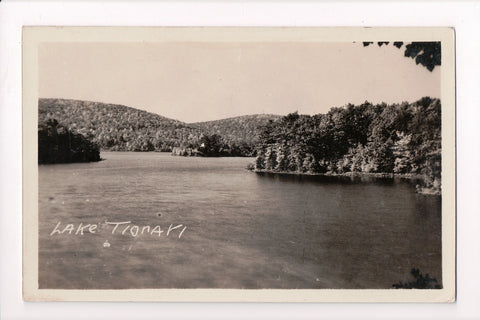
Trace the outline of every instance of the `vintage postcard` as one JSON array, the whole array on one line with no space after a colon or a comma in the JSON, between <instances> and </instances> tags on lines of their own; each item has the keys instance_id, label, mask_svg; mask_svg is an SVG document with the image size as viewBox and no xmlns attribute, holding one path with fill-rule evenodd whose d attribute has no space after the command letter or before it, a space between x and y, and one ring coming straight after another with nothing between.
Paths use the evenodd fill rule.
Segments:
<instances>
[{"instance_id":1,"label":"vintage postcard","mask_svg":"<svg viewBox=\"0 0 480 320\"><path fill-rule=\"evenodd\" d=\"M25 301L172 301L373 302L455 302L455 50L453 28L411 28L103 27L23 27L23 285Z\"/></svg>"}]
</instances>

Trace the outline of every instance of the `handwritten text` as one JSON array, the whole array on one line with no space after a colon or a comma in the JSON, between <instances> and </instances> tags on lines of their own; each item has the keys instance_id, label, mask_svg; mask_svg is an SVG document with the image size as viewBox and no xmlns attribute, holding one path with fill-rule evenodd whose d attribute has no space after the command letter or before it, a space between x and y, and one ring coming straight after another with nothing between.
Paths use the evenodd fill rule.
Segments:
<instances>
[{"instance_id":1,"label":"handwritten text","mask_svg":"<svg viewBox=\"0 0 480 320\"><path fill-rule=\"evenodd\" d=\"M50 236L60 234L79 235L81 236L88 233L93 234L100 233L105 227L113 235L119 235L135 237L142 235L159 236L157 237L164 236L166 237L175 235L181 238L188 226L181 224L170 224L167 228L163 228L159 225L138 225L134 224L130 221L122 221L118 222L104 221L104 228L98 228L102 224L88 223L82 223L76 224L70 223L66 224L62 224L62 222L58 222L50 233Z\"/></svg>"}]
</instances>

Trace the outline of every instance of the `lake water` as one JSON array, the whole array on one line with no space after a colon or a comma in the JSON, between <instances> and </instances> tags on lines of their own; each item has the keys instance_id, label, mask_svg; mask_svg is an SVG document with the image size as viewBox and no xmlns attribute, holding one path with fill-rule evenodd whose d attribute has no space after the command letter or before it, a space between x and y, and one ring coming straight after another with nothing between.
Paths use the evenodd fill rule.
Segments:
<instances>
[{"instance_id":1,"label":"lake water","mask_svg":"<svg viewBox=\"0 0 480 320\"><path fill-rule=\"evenodd\" d=\"M386 179L256 174L245 169L251 158L193 158L175 157L162 153L140 153L102 152L103 161L95 163L39 165L39 288L111 289L124 288L391 288L394 283L411 281L410 269L416 268L441 282L441 197L415 194L414 182L398 179Z\"/></svg>"}]
</instances>

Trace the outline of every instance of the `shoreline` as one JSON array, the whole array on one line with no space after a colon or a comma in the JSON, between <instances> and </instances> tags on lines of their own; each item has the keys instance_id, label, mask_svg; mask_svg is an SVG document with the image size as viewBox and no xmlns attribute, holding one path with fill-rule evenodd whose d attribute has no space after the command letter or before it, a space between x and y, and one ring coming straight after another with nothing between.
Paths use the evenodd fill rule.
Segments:
<instances>
[{"instance_id":1,"label":"shoreline","mask_svg":"<svg viewBox=\"0 0 480 320\"><path fill-rule=\"evenodd\" d=\"M307 176L332 176L355 177L364 177L387 178L398 178L416 180L414 179L421 180L426 180L422 175L414 174L407 174L385 173L369 173L357 172L335 173L323 173L301 172L279 171L253 169L247 168L247 170L257 173L264 173L281 174Z\"/></svg>"},{"instance_id":2,"label":"shoreline","mask_svg":"<svg viewBox=\"0 0 480 320\"><path fill-rule=\"evenodd\" d=\"M397 178L411 180L420 180L424 182L426 181L425 177L421 175L417 174L408 174L386 173L366 173L358 172L336 173L322 173L300 172L276 171L261 169L263 170L248 168L246 169L250 171L256 173L278 174L285 175L308 176L340 177L356 177L360 178L364 177L381 178L391 178L389 179ZM431 187L422 187L417 184L416 187L416 193L424 195L432 195L441 196L441 188Z\"/></svg>"}]
</instances>

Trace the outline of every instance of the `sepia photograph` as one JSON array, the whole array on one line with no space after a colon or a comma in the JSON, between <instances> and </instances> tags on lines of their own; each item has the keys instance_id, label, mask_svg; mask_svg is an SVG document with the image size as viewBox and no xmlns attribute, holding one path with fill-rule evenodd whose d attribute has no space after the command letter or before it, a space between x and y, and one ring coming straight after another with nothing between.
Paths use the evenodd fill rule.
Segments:
<instances>
[{"instance_id":1,"label":"sepia photograph","mask_svg":"<svg viewBox=\"0 0 480 320\"><path fill-rule=\"evenodd\" d=\"M24 27L24 180L29 182L24 197L24 296L27 300L252 301L418 301L453 302L455 298L455 111L454 36L452 28L156 28ZM129 294L130 290L151 296Z\"/></svg>"}]
</instances>

